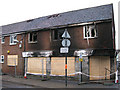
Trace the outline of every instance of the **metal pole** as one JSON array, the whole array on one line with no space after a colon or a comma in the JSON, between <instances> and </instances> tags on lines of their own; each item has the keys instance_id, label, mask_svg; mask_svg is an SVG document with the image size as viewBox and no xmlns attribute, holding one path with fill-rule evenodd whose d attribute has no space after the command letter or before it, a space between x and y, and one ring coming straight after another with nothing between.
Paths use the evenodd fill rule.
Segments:
<instances>
[{"instance_id":1,"label":"metal pole","mask_svg":"<svg viewBox=\"0 0 120 90\"><path fill-rule=\"evenodd\" d=\"M23 59L25 59L24 63L25 61L24 66L25 64L25 68L24 71L25 69L24 74L24 78L27 79L27 68L28 62L28 58L27 57Z\"/></svg>"},{"instance_id":2,"label":"metal pole","mask_svg":"<svg viewBox=\"0 0 120 90\"><path fill-rule=\"evenodd\" d=\"M67 56L66 54L65 61L65 84L67 88Z\"/></svg>"},{"instance_id":3,"label":"metal pole","mask_svg":"<svg viewBox=\"0 0 120 90\"><path fill-rule=\"evenodd\" d=\"M79 67L77 68L79 68L79 72L81 72L81 64L79 58L78 59L79 63ZM78 84L82 83L81 82L81 75L79 73L79 83Z\"/></svg>"},{"instance_id":4,"label":"metal pole","mask_svg":"<svg viewBox=\"0 0 120 90\"><path fill-rule=\"evenodd\" d=\"M24 40L23 38L24 42L24 53L26 50L26 34L24 34ZM25 60L26 60L24 56L24 68L23 75L24 75L26 71L25 70L25 66L26 68L25 64Z\"/></svg>"},{"instance_id":5,"label":"metal pole","mask_svg":"<svg viewBox=\"0 0 120 90\"><path fill-rule=\"evenodd\" d=\"M42 81L44 78L44 64L43 66L44 62L43 59L44 61L44 57L42 60Z\"/></svg>"},{"instance_id":6,"label":"metal pole","mask_svg":"<svg viewBox=\"0 0 120 90\"><path fill-rule=\"evenodd\" d=\"M16 58L15 60L15 78L16 76Z\"/></svg>"},{"instance_id":7,"label":"metal pole","mask_svg":"<svg viewBox=\"0 0 120 90\"><path fill-rule=\"evenodd\" d=\"M82 60L81 62L81 73L82 71ZM81 75L81 83L82 81L82 73Z\"/></svg>"},{"instance_id":8,"label":"metal pole","mask_svg":"<svg viewBox=\"0 0 120 90\"><path fill-rule=\"evenodd\" d=\"M107 69L105 67L105 80L107 80Z\"/></svg>"}]
</instances>

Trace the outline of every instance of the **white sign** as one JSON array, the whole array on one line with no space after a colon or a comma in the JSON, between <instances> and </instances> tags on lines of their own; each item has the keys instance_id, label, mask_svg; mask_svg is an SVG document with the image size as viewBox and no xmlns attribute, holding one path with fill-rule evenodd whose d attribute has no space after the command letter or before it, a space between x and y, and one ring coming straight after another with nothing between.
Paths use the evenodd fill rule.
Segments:
<instances>
[{"instance_id":1,"label":"white sign","mask_svg":"<svg viewBox=\"0 0 120 90\"><path fill-rule=\"evenodd\" d=\"M64 38L71 38L67 30L65 30L62 36Z\"/></svg>"},{"instance_id":2,"label":"white sign","mask_svg":"<svg viewBox=\"0 0 120 90\"><path fill-rule=\"evenodd\" d=\"M64 47L60 48L60 53L68 53L69 48L67 47Z\"/></svg>"},{"instance_id":3,"label":"white sign","mask_svg":"<svg viewBox=\"0 0 120 90\"><path fill-rule=\"evenodd\" d=\"M120 61L120 51L117 55L117 61Z\"/></svg>"},{"instance_id":4,"label":"white sign","mask_svg":"<svg viewBox=\"0 0 120 90\"><path fill-rule=\"evenodd\" d=\"M79 51L75 51L74 54L75 56L79 56L81 58L85 56L88 56L93 54L93 50L77 50Z\"/></svg>"},{"instance_id":5,"label":"white sign","mask_svg":"<svg viewBox=\"0 0 120 90\"><path fill-rule=\"evenodd\" d=\"M82 59L83 58L81 54L80 56L78 57Z\"/></svg>"},{"instance_id":6,"label":"white sign","mask_svg":"<svg viewBox=\"0 0 120 90\"><path fill-rule=\"evenodd\" d=\"M22 52L22 56L25 57L32 57L33 52Z\"/></svg>"},{"instance_id":7,"label":"white sign","mask_svg":"<svg viewBox=\"0 0 120 90\"><path fill-rule=\"evenodd\" d=\"M70 40L66 39L65 38L62 42L62 46L67 47L69 47L71 43Z\"/></svg>"}]
</instances>

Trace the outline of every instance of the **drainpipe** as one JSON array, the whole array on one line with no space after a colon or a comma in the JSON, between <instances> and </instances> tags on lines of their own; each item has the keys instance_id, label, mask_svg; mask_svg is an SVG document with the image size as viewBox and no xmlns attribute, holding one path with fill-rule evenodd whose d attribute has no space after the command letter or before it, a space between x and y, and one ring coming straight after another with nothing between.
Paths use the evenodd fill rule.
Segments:
<instances>
[{"instance_id":1,"label":"drainpipe","mask_svg":"<svg viewBox=\"0 0 120 90\"><path fill-rule=\"evenodd\" d=\"M24 35L24 50L23 50L25 53L26 49L26 32ZM24 64L23 73L23 77L25 73L25 62L26 58L24 56Z\"/></svg>"}]
</instances>

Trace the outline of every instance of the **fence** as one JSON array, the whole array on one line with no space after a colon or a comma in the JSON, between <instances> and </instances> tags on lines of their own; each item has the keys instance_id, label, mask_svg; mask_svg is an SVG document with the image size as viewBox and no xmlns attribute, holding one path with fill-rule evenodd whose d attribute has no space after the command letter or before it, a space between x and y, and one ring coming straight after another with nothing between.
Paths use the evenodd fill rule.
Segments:
<instances>
[{"instance_id":1,"label":"fence","mask_svg":"<svg viewBox=\"0 0 120 90\"><path fill-rule=\"evenodd\" d=\"M110 67L111 67L114 69L110 72L109 73L110 68L108 69L108 64L106 63L101 65L102 68L103 66L101 74L97 69L92 68L91 63L93 63L94 62L90 62L91 58L93 61L93 58L85 57L84 56L81 60L79 57L67 57L67 74L68 78L67 80L75 81L79 83L84 82L88 82L91 78L95 80L106 80L111 78L112 75L114 78L115 72L114 67L115 69L115 63L113 63ZM25 61L25 76L28 75L32 74L33 75L38 75L43 77L40 79L45 79L45 78L49 79L53 77L58 79L62 79L65 80L65 57L36 57L32 57L30 58L26 58ZM24 63L24 58L18 58L18 56L8 56L7 59L8 71L10 73L14 73L15 76L19 75L24 69L23 65ZM95 57L97 61L97 58L105 59L110 60L107 56L107 58L96 57ZM95 61L94 63L95 63L99 63ZM106 67L108 70L106 72ZM95 71L93 75L93 73L94 69ZM100 65L102 64L98 64L98 66ZM110 63L107 61L106 61L106 62Z\"/></svg>"},{"instance_id":2,"label":"fence","mask_svg":"<svg viewBox=\"0 0 120 90\"><path fill-rule=\"evenodd\" d=\"M41 75L44 76L52 77L56 76L55 77L59 76L63 78L64 80L65 72L65 57L54 57L48 58L43 57L39 58L28 58L27 69L27 74ZM105 64L106 66L104 66L103 71L104 72L98 73L96 75L96 73L92 75L90 72L90 67L91 69L90 63L90 59L89 61L88 57L84 57L82 60L77 57L68 57L67 60L67 68L68 80L74 80L80 82L85 82L90 80L90 78L94 78L95 80L110 79L110 76L114 75L113 71L111 72L107 71L106 73L106 69L107 64ZM113 66L115 67L114 64ZM102 65L101 67L103 67ZM96 71L97 73L97 70Z\"/></svg>"}]
</instances>

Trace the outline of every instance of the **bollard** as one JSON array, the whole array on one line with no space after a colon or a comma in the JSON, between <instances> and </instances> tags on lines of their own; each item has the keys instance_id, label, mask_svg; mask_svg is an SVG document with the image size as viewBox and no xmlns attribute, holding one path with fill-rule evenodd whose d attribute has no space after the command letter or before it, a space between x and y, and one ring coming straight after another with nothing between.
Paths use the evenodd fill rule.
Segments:
<instances>
[{"instance_id":1,"label":"bollard","mask_svg":"<svg viewBox=\"0 0 120 90\"><path fill-rule=\"evenodd\" d=\"M27 79L27 76L25 72L24 78Z\"/></svg>"},{"instance_id":2,"label":"bollard","mask_svg":"<svg viewBox=\"0 0 120 90\"><path fill-rule=\"evenodd\" d=\"M27 68L28 58L25 58L25 71L24 78L27 79Z\"/></svg>"},{"instance_id":3,"label":"bollard","mask_svg":"<svg viewBox=\"0 0 120 90\"><path fill-rule=\"evenodd\" d=\"M118 69L115 74L115 82L117 85L118 81Z\"/></svg>"}]
</instances>

